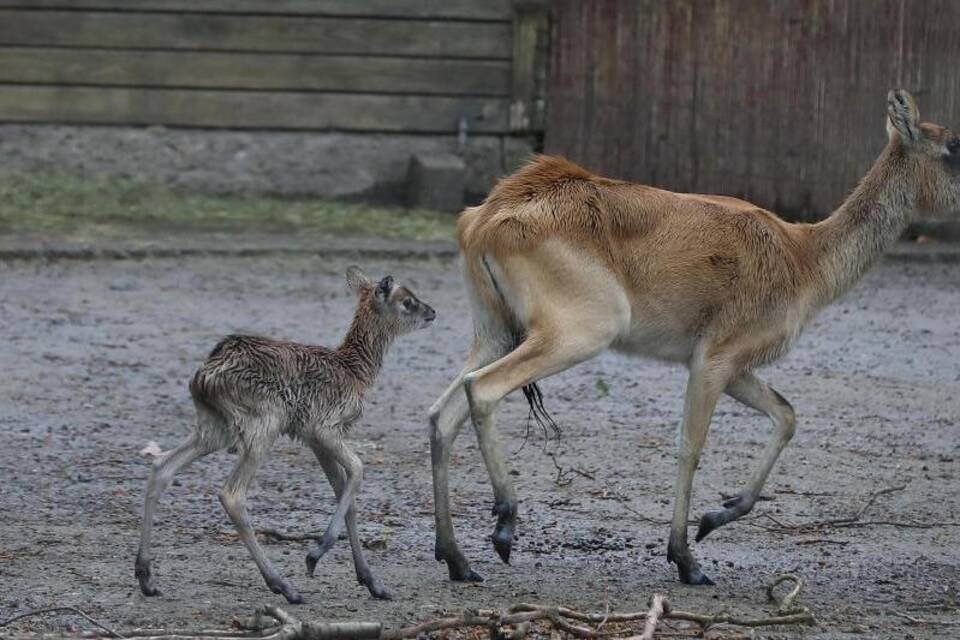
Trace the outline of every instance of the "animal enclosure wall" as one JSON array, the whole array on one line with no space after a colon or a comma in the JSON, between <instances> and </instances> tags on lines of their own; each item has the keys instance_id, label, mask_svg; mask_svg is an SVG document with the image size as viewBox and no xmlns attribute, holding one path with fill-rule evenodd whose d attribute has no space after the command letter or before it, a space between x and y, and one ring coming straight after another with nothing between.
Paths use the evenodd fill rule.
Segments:
<instances>
[{"instance_id":1,"label":"animal enclosure wall","mask_svg":"<svg viewBox=\"0 0 960 640\"><path fill-rule=\"evenodd\" d=\"M512 6L509 0L440 2L435 0L360 1L340 0L231 1L227 0L168 1L156 0L2 0L0 12L0 120L116 124L158 124L209 127L429 132L457 131L461 118L472 132L508 132L513 48Z\"/></svg>"},{"instance_id":2,"label":"animal enclosure wall","mask_svg":"<svg viewBox=\"0 0 960 640\"><path fill-rule=\"evenodd\" d=\"M815 218L832 210L855 185L885 144L885 97L888 89L901 86L915 93L924 119L950 126L960 115L960 28L960 2L949 0L629 0L558 0L554 5L554 28L546 142L547 152L563 154L597 172L682 191L738 195L796 218Z\"/></svg>"},{"instance_id":3,"label":"animal enclosure wall","mask_svg":"<svg viewBox=\"0 0 960 640\"><path fill-rule=\"evenodd\" d=\"M196 190L255 191L393 200L400 194L411 153L454 153L462 156L470 172L466 190L476 198L518 157L530 152L531 140L542 130L545 105L547 13L537 2L505 0L0 0L0 171L63 170L72 173L118 173Z\"/></svg>"}]
</instances>

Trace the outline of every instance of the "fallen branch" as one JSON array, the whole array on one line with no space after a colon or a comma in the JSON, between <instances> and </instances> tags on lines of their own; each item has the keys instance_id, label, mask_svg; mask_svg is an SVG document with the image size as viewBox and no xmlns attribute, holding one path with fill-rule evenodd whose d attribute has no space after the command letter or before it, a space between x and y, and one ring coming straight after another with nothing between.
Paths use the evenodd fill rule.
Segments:
<instances>
[{"instance_id":1,"label":"fallen branch","mask_svg":"<svg viewBox=\"0 0 960 640\"><path fill-rule=\"evenodd\" d=\"M660 617L669 612L669 604L663 595L655 594L652 599L651 607L647 615L643 633L639 636L639 640L653 640L656 627Z\"/></svg>"},{"instance_id":2,"label":"fallen branch","mask_svg":"<svg viewBox=\"0 0 960 640\"><path fill-rule=\"evenodd\" d=\"M564 634L585 640L625 635L630 640L654 640L659 622L667 620L678 620L696 623L701 634L711 627L722 624L749 627L814 623L814 618L807 608L797 605L796 600L803 586L802 579L788 574L777 578L768 588L768 597L778 604L777 615L758 618L741 617L730 613L706 614L673 610L664 595L654 594L648 611L587 613L564 607L525 603L516 604L505 610L487 609L470 609L460 614L424 621L415 625L385 631L378 622L350 622L328 623L302 622L279 607L265 606L257 609L251 618L234 621L239 631L132 630L122 635L98 623L73 607L58 607L20 615L0 624L4 626L28 616L56 610L68 610L80 614L110 634L106 636L83 632L69 637L89 639L112 637L142 640L405 640L444 630L485 629L491 637L507 640L522 640L531 632L545 635ZM784 597L778 599L773 590L783 582L792 582L794 586ZM644 622L643 632L638 636L630 624ZM601 631L601 625L618 623L622 628ZM36 635L32 638L63 638L50 634Z\"/></svg>"},{"instance_id":3,"label":"fallen branch","mask_svg":"<svg viewBox=\"0 0 960 640\"><path fill-rule=\"evenodd\" d=\"M71 612L82 617L94 625L108 632L112 637L125 638L125 636L118 633L77 608L72 606L62 606L40 609L26 612L10 618L4 621L0 622L0 627L5 627L19 620L49 613L66 611Z\"/></svg>"}]
</instances>

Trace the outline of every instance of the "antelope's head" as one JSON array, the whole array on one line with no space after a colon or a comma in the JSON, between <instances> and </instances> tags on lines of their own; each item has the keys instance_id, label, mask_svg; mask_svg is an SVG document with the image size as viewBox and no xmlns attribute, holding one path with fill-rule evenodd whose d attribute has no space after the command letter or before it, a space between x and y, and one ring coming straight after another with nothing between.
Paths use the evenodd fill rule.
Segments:
<instances>
[{"instance_id":1,"label":"antelope's head","mask_svg":"<svg viewBox=\"0 0 960 640\"><path fill-rule=\"evenodd\" d=\"M396 284L392 276L386 276L378 281L370 279L357 266L351 266L346 273L348 287L359 296L361 306L365 306L380 324L396 335L407 333L427 326L437 317L434 309L422 301L407 287Z\"/></svg>"},{"instance_id":2,"label":"antelope's head","mask_svg":"<svg viewBox=\"0 0 960 640\"><path fill-rule=\"evenodd\" d=\"M888 112L887 131L892 144L898 144L916 183L917 211L921 216L960 216L960 135L946 127L930 123L920 122L918 109L912 96L904 90L895 90L888 93Z\"/></svg>"}]
</instances>

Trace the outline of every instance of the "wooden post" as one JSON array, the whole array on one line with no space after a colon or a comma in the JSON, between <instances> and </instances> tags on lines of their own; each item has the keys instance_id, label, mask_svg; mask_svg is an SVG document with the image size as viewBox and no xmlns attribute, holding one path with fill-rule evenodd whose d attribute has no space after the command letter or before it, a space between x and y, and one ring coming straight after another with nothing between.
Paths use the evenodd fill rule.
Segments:
<instances>
[{"instance_id":1,"label":"wooden post","mask_svg":"<svg viewBox=\"0 0 960 640\"><path fill-rule=\"evenodd\" d=\"M513 31L512 86L510 113L510 129L514 132L533 132L542 131L544 127L546 105L547 65L549 50L549 0L514 0Z\"/></svg>"}]
</instances>

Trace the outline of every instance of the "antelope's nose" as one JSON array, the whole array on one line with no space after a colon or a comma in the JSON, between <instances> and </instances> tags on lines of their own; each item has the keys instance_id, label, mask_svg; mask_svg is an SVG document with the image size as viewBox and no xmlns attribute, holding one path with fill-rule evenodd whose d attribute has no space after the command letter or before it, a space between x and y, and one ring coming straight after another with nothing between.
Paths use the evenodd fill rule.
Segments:
<instances>
[{"instance_id":1,"label":"antelope's nose","mask_svg":"<svg viewBox=\"0 0 960 640\"><path fill-rule=\"evenodd\" d=\"M436 313L434 309L430 307L428 307L424 317L427 322L431 322L436 318Z\"/></svg>"}]
</instances>

